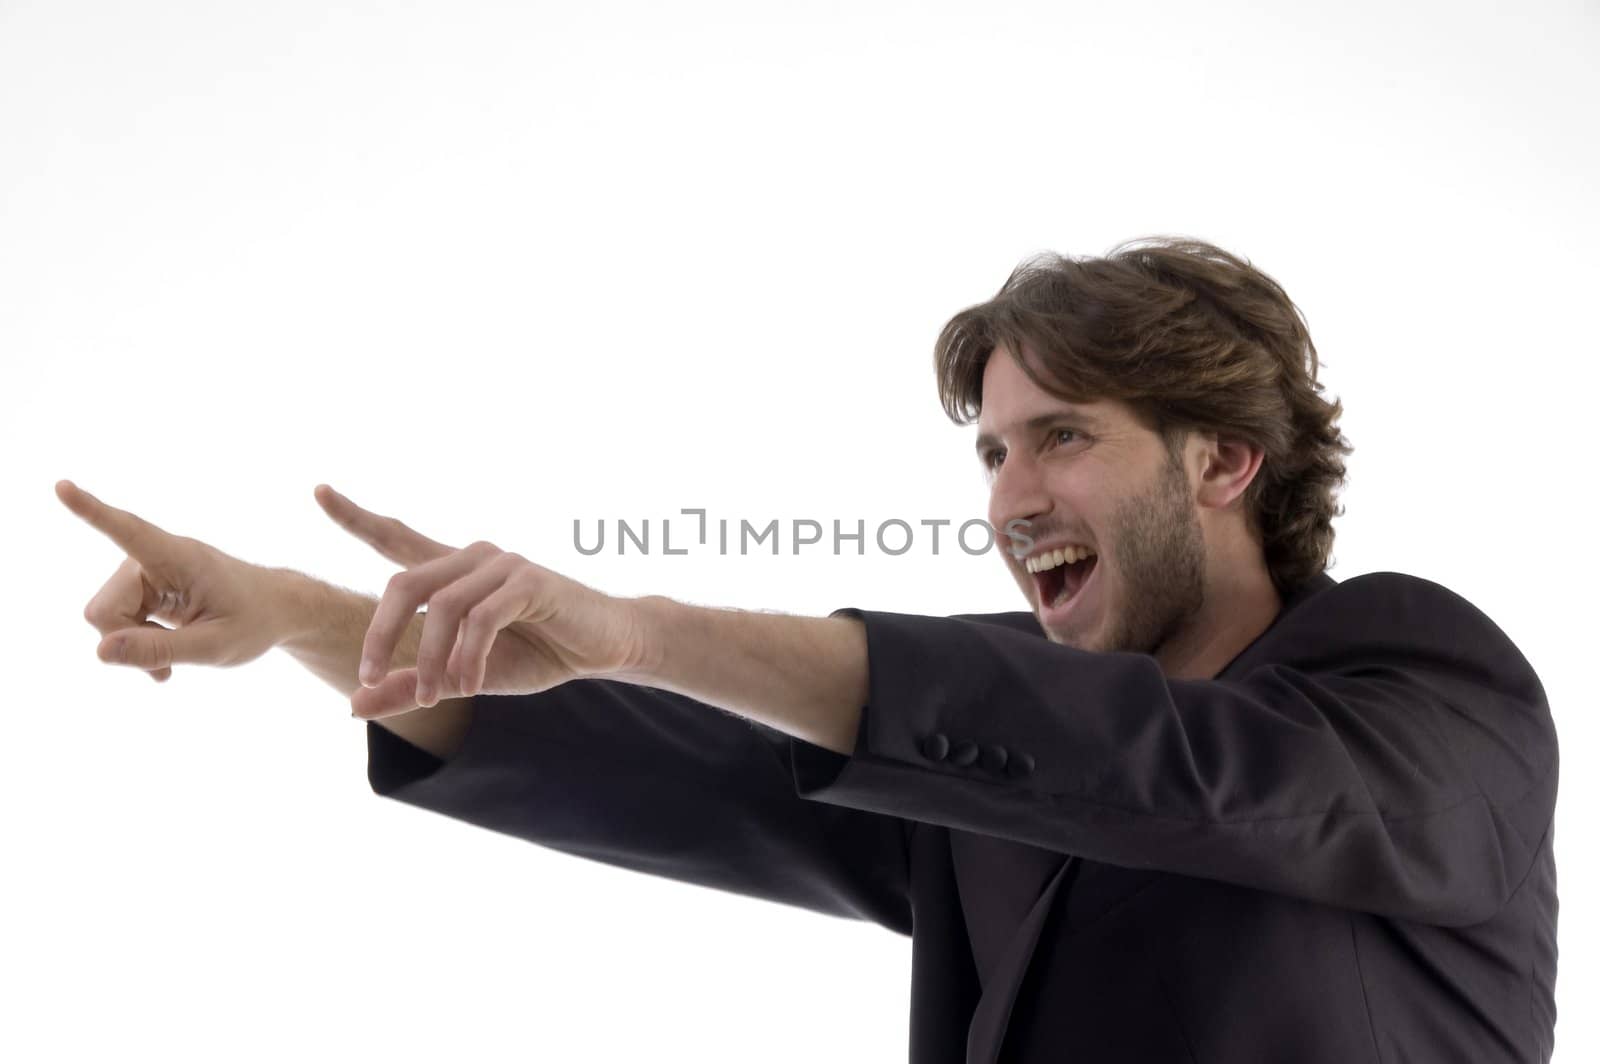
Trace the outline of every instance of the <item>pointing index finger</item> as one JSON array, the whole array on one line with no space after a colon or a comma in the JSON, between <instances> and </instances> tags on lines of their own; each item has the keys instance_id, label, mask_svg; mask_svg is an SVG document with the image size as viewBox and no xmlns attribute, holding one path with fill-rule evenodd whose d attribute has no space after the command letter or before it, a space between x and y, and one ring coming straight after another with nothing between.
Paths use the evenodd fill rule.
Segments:
<instances>
[{"instance_id":1,"label":"pointing index finger","mask_svg":"<svg viewBox=\"0 0 1600 1064\"><path fill-rule=\"evenodd\" d=\"M130 512L110 506L68 480L57 481L55 486L58 497L68 509L109 538L129 555L140 561L155 561L158 542L171 534Z\"/></svg>"},{"instance_id":2,"label":"pointing index finger","mask_svg":"<svg viewBox=\"0 0 1600 1064\"><path fill-rule=\"evenodd\" d=\"M344 529L365 542L391 561L408 568L455 553L455 548L436 541L414 530L396 518L376 514L361 507L325 483L318 485L314 493L317 501L331 518Z\"/></svg>"}]
</instances>

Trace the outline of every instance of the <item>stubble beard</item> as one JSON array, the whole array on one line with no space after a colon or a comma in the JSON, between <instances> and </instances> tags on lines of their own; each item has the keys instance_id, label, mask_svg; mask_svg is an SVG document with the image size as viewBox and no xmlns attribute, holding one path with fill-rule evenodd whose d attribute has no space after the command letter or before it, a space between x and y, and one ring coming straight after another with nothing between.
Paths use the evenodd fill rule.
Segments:
<instances>
[{"instance_id":1,"label":"stubble beard","mask_svg":"<svg viewBox=\"0 0 1600 1064\"><path fill-rule=\"evenodd\" d=\"M1189 494L1189 482L1180 462L1170 459L1148 491L1124 501L1113 514L1112 523L1118 602L1104 602L1112 623L1103 644L1080 649L1156 654L1200 609L1204 601L1206 555L1203 534Z\"/></svg>"}]
</instances>

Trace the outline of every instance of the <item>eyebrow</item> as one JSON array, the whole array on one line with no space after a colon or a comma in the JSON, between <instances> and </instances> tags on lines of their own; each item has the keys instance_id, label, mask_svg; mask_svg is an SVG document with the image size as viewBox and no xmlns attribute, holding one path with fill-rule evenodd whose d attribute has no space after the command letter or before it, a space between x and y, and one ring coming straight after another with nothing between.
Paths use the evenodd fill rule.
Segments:
<instances>
[{"instance_id":1,"label":"eyebrow","mask_svg":"<svg viewBox=\"0 0 1600 1064\"><path fill-rule=\"evenodd\" d=\"M1065 423L1082 425L1088 427L1097 427L1099 423L1097 419L1087 413L1063 410L1057 410L1032 417L1023 422L1021 427L1030 434L1050 425ZM975 442L975 450L981 456L985 450L999 444L999 439L991 433L979 434Z\"/></svg>"}]
</instances>

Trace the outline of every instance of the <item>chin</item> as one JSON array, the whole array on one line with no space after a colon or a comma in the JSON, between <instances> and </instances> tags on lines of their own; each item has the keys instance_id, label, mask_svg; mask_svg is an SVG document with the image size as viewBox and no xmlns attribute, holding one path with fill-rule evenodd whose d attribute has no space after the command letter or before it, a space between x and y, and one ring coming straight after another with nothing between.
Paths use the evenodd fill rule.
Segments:
<instances>
[{"instance_id":1,"label":"chin","mask_svg":"<svg viewBox=\"0 0 1600 1064\"><path fill-rule=\"evenodd\" d=\"M1066 630L1045 625L1040 619L1040 626L1048 640L1054 643L1081 649L1081 639ZM1040 618L1037 610L1035 611L1036 620Z\"/></svg>"}]
</instances>

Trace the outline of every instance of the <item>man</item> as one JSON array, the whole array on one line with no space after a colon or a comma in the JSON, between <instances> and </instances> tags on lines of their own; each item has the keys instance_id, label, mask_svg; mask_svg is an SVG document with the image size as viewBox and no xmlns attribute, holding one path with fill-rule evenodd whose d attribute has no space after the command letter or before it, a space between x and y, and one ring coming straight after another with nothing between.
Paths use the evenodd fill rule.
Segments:
<instances>
[{"instance_id":1,"label":"man","mask_svg":"<svg viewBox=\"0 0 1600 1064\"><path fill-rule=\"evenodd\" d=\"M1325 573L1346 444L1316 382L1316 352L1287 294L1250 264L1200 241L1154 240L1122 246L1103 259L1042 258L1017 269L994 299L955 316L935 348L941 399L954 420L977 418L979 460L993 477L989 521L1011 541L1002 555L1031 611L940 619L847 608L818 619L689 607L664 598L613 599L482 541L457 552L327 491L317 497L335 520L405 567L371 611L283 570L276 643L346 691L368 724L370 782L377 793L593 860L881 924L913 937L912 1064L1059 1061L1548 1061L1553 1044L1556 906L1552 829L1558 766L1556 737L1539 678L1491 620L1441 585L1391 572L1336 582ZM133 629L128 660L155 669L180 659L157 632Z\"/></svg>"}]
</instances>

